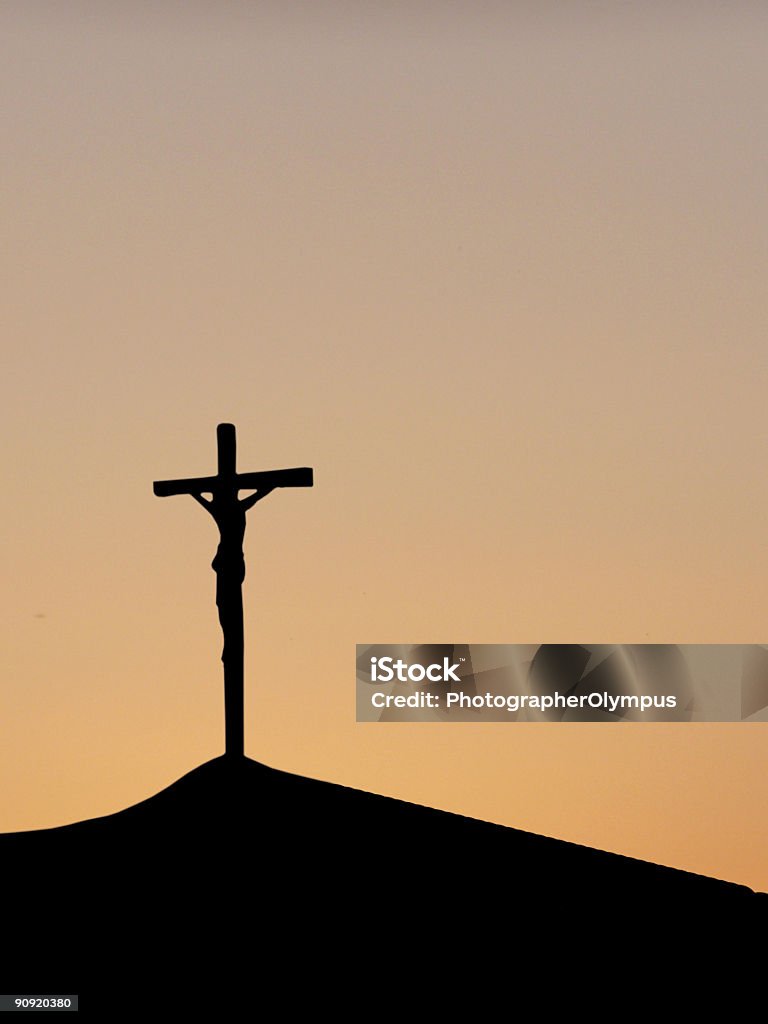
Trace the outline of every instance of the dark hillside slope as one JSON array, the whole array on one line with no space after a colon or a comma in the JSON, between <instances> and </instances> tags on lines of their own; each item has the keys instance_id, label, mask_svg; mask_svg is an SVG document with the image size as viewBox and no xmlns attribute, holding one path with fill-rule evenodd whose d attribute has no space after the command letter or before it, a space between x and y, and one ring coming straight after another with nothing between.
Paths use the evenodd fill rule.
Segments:
<instances>
[{"instance_id":1,"label":"dark hillside slope","mask_svg":"<svg viewBox=\"0 0 768 1024\"><path fill-rule=\"evenodd\" d=\"M5 992L19 985L81 987L86 1010L120 993L125 1005L137 1006L148 986L156 986L154 999L171 1006L240 1005L253 989L299 1011L338 1001L345 976L388 991L408 964L417 972L412 979L424 984L458 956L464 969L483 969L495 985L509 966L545 942L572 963L578 956L586 928L594 928L608 946L642 925L687 941L691 935L734 933L750 919L764 916L766 898L742 887L275 770L252 760L219 758L197 768L154 797L119 813L55 829L0 835Z\"/></svg>"}]
</instances>

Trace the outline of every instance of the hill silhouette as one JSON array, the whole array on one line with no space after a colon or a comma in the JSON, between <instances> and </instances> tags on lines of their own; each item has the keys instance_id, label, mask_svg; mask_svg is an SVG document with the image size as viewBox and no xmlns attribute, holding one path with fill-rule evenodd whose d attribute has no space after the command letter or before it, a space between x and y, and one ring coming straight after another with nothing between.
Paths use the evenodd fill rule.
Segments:
<instances>
[{"instance_id":1,"label":"hill silhouette","mask_svg":"<svg viewBox=\"0 0 768 1024\"><path fill-rule=\"evenodd\" d=\"M83 1008L100 1006L100 1016L118 992L124 1006L138 1006L149 985L157 986L155 998L176 1007L240 1007L254 987L301 1010L345 976L371 980L375 968L378 989L392 987L395 964L416 963L422 979L445 967L446 953L459 954L464 967L497 965L544 933L558 947L568 948L575 924L611 927L611 941L643 921L678 930L737 928L756 913L764 914L766 898L743 887L280 771L250 759L224 756L203 764L152 798L115 814L54 829L0 835L5 979L31 991L80 990Z\"/></svg>"}]
</instances>

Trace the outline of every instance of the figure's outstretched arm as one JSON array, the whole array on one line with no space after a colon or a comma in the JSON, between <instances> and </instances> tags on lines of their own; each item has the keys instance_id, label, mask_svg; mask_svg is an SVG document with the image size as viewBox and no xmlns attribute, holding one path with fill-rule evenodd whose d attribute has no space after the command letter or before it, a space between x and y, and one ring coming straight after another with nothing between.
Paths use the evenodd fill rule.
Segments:
<instances>
[{"instance_id":1,"label":"figure's outstretched arm","mask_svg":"<svg viewBox=\"0 0 768 1024\"><path fill-rule=\"evenodd\" d=\"M246 511L253 507L257 502L268 495L274 488L268 487L270 488L264 488L241 500L239 503L242 509Z\"/></svg>"},{"instance_id":2,"label":"figure's outstretched arm","mask_svg":"<svg viewBox=\"0 0 768 1024\"><path fill-rule=\"evenodd\" d=\"M210 512L212 507L212 501L207 499L203 498L202 494L196 493L192 493L191 496L200 504L207 510Z\"/></svg>"}]
</instances>

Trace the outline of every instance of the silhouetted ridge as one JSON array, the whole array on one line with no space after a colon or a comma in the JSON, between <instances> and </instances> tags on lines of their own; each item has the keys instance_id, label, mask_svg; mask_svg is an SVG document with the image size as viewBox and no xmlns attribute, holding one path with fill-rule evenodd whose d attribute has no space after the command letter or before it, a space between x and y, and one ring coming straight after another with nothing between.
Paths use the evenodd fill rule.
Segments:
<instances>
[{"instance_id":1,"label":"silhouetted ridge","mask_svg":"<svg viewBox=\"0 0 768 1024\"><path fill-rule=\"evenodd\" d=\"M614 875L632 876L636 885L640 880L665 890L699 886L702 894L752 895L749 888L725 882L451 813L285 772L245 757L237 758L222 756L199 766L151 798L113 814L47 830L0 835L0 856L17 842L28 856L39 846L79 847L82 842L130 844L153 835L173 843L183 832L191 836L206 827L224 831L233 839L253 836L256 823L268 815L269 826L287 832L304 832L307 827L359 831L363 826L370 837L377 834L391 842L391 829L401 829L427 843L433 831L470 838L480 844L501 844L511 856L529 855L537 860L527 870L548 871L549 865L600 869L603 885L609 885Z\"/></svg>"},{"instance_id":2,"label":"silhouetted ridge","mask_svg":"<svg viewBox=\"0 0 768 1024\"><path fill-rule=\"evenodd\" d=\"M342 961L347 971L367 971L372 951L406 944L428 958L442 948L476 942L502 927L516 931L611 922L604 941L641 920L665 921L665 928L737 927L766 903L743 887L283 772L246 758L221 757L200 766L153 797L116 814L54 829L0 836L0 865L5 879L14 879L5 904L15 939L10 965L21 968L33 950L38 971L53 964L85 988L119 988L136 972L166 986L188 985L191 975L220 991L223 976L241 988L256 970L261 987L291 984L286 973L300 955L304 985L324 985ZM485 964L510 951L483 945ZM256 946L242 938L253 933L260 937ZM337 943L329 945L331 924Z\"/></svg>"}]
</instances>

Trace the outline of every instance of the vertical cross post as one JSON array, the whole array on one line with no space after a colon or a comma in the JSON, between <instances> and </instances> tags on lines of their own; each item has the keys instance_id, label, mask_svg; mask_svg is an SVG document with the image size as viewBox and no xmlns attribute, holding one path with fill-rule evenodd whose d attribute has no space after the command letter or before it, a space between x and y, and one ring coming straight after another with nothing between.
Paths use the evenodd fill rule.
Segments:
<instances>
[{"instance_id":1,"label":"vertical cross post","mask_svg":"<svg viewBox=\"0 0 768 1024\"><path fill-rule=\"evenodd\" d=\"M217 426L218 477L222 480L234 478L236 474L236 432L234 424L222 423Z\"/></svg>"}]
</instances>

